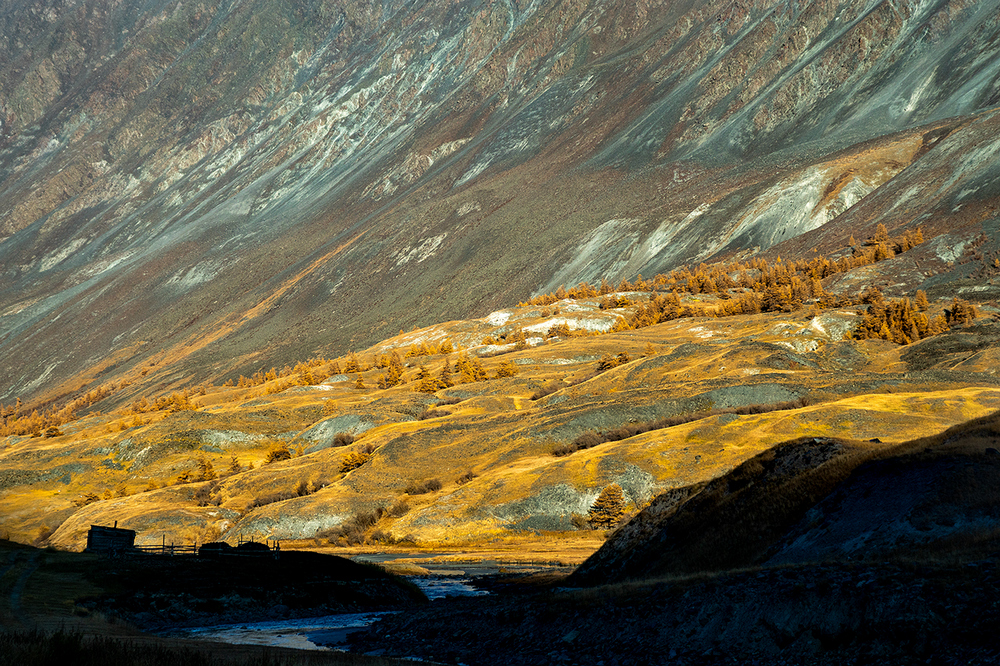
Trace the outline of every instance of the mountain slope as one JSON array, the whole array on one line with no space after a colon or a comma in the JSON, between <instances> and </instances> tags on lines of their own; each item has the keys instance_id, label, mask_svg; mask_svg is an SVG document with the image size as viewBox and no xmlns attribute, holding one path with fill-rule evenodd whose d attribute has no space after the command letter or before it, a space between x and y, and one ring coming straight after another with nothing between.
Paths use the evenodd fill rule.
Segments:
<instances>
[{"instance_id":1,"label":"mountain slope","mask_svg":"<svg viewBox=\"0 0 1000 666\"><path fill-rule=\"evenodd\" d=\"M100 0L33 0L0 8L0 161L0 354L20 361L0 368L0 400L56 400L105 381L129 379L167 388L369 344L417 324L481 315L532 292L605 276L615 280L725 253L791 243L789 250L842 247L851 234L869 235L878 221L893 229L921 225L939 242L907 279L907 286L968 275L949 264L983 231L995 251L998 11L996 3L797 2L793 3L576 2L342 3L335 0L111 3Z\"/></svg>"}]
</instances>

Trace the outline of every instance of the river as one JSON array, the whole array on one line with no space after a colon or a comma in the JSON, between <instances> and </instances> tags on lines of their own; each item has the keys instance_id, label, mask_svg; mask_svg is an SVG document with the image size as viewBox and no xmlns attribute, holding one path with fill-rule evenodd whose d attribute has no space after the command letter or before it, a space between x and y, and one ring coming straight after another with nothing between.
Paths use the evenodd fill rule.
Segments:
<instances>
[{"instance_id":1,"label":"river","mask_svg":"<svg viewBox=\"0 0 1000 666\"><path fill-rule=\"evenodd\" d=\"M172 630L167 636L241 644L261 645L310 650L346 649L347 635L370 625L387 612L370 612L258 622L249 622ZM451 596L475 596L488 594L472 585L474 577L498 573L502 568L495 563L485 562L467 566L450 564L426 563L420 565L431 574L405 577L420 588L431 601ZM358 561L381 563L401 556L372 554L353 557ZM436 554L422 554L414 557L431 558ZM537 570L539 567L525 567L524 570Z\"/></svg>"}]
</instances>

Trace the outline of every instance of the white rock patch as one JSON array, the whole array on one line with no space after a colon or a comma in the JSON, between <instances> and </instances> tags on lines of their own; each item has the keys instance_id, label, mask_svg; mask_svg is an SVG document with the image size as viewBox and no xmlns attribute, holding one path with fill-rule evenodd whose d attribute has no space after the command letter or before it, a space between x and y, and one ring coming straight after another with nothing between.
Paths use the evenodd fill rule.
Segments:
<instances>
[{"instance_id":1,"label":"white rock patch","mask_svg":"<svg viewBox=\"0 0 1000 666\"><path fill-rule=\"evenodd\" d=\"M447 236L447 233L424 239L418 245L409 247L396 254L396 259L395 268L410 262L420 263L433 256L436 251Z\"/></svg>"}]
</instances>

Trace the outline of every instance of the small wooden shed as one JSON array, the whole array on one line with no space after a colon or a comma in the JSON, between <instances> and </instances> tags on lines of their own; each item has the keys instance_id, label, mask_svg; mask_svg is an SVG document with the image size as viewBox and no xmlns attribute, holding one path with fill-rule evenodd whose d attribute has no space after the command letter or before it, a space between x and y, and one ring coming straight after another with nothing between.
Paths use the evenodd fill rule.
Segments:
<instances>
[{"instance_id":1,"label":"small wooden shed","mask_svg":"<svg viewBox=\"0 0 1000 666\"><path fill-rule=\"evenodd\" d=\"M114 527L91 525L88 533L86 552L110 553L121 552L133 549L136 535L134 530L118 528L116 523Z\"/></svg>"}]
</instances>

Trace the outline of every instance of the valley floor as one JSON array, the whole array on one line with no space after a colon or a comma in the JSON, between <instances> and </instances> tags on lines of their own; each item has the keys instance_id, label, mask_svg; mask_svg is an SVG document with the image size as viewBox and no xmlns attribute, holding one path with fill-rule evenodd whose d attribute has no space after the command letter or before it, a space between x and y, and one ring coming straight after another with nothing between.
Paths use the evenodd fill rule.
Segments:
<instances>
[{"instance_id":1,"label":"valley floor","mask_svg":"<svg viewBox=\"0 0 1000 666\"><path fill-rule=\"evenodd\" d=\"M326 545L316 540L294 540L282 542L282 549L301 549L380 563L393 571L406 574L406 569L428 564L437 566L450 565L476 567L485 565L502 569L506 566L528 567L537 566L546 568L559 567L571 568L579 565L599 549L606 539L603 531L589 531L534 533L501 537L482 543L473 542L452 546L437 544L422 547L402 545L390 546L359 546L337 547Z\"/></svg>"},{"instance_id":2,"label":"valley floor","mask_svg":"<svg viewBox=\"0 0 1000 666\"><path fill-rule=\"evenodd\" d=\"M384 617L364 634L354 634L354 649L359 652L412 657L438 662L478 665L578 664L592 666L674 664L996 664L1000 659L1000 574L994 556L969 562L877 563L834 563L745 570L583 589L556 587L540 591L533 586L513 586L493 596L443 600L411 612Z\"/></svg>"}]
</instances>

